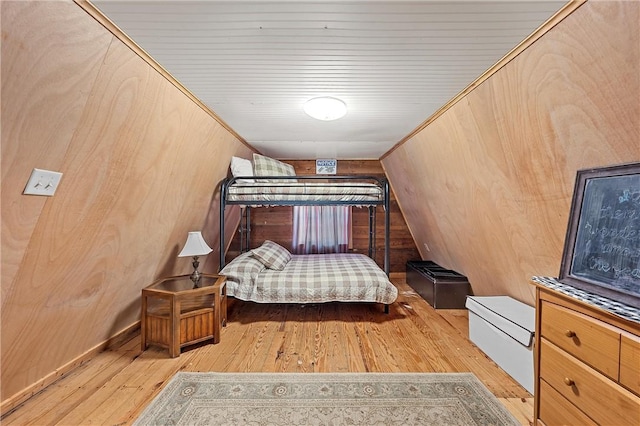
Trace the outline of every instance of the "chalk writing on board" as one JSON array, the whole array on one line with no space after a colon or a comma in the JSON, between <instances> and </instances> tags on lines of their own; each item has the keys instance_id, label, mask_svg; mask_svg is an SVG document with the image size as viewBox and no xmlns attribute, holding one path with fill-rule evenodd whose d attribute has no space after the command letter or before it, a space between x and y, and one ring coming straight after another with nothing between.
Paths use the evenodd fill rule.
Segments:
<instances>
[{"instance_id":1,"label":"chalk writing on board","mask_svg":"<svg viewBox=\"0 0 640 426\"><path fill-rule=\"evenodd\" d=\"M640 174L600 177L587 180L584 187L584 193L576 231L576 236L570 272L573 276L596 282L600 285L633 295L640 295Z\"/></svg>"}]
</instances>

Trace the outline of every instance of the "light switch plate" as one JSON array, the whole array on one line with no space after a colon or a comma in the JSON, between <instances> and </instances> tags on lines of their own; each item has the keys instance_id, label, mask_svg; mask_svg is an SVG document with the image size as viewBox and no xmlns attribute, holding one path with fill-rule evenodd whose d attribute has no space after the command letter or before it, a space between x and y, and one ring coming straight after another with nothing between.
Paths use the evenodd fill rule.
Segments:
<instances>
[{"instance_id":1,"label":"light switch plate","mask_svg":"<svg viewBox=\"0 0 640 426\"><path fill-rule=\"evenodd\" d=\"M63 173L34 168L25 188L22 194L30 195L53 196L58 186Z\"/></svg>"}]
</instances>

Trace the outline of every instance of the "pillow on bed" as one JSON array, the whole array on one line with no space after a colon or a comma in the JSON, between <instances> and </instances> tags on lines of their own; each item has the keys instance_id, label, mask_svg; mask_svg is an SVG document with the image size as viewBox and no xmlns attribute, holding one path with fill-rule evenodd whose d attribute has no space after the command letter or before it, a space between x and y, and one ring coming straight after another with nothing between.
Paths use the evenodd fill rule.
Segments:
<instances>
[{"instance_id":1,"label":"pillow on bed","mask_svg":"<svg viewBox=\"0 0 640 426\"><path fill-rule=\"evenodd\" d=\"M233 156L231 160L231 172L234 177L238 177L253 176L254 174L252 165L250 160L238 157ZM236 182L240 182L251 183L255 181L252 179L240 179Z\"/></svg>"},{"instance_id":2,"label":"pillow on bed","mask_svg":"<svg viewBox=\"0 0 640 426\"><path fill-rule=\"evenodd\" d=\"M265 269L265 265L257 259L252 256L251 252L247 252L241 254L224 267L220 272L220 275L226 276L228 280L242 284L246 281L252 282L256 275Z\"/></svg>"},{"instance_id":3,"label":"pillow on bed","mask_svg":"<svg viewBox=\"0 0 640 426\"><path fill-rule=\"evenodd\" d=\"M254 171L256 176L296 176L294 166L281 162L275 159L260 155L261 154L253 154ZM258 179L258 182L282 182L286 183L297 182L295 179L287 180L262 180Z\"/></svg>"},{"instance_id":4,"label":"pillow on bed","mask_svg":"<svg viewBox=\"0 0 640 426\"><path fill-rule=\"evenodd\" d=\"M291 258L291 253L285 248L270 240L266 240L263 245L255 249L251 250L252 256L258 260L269 269L282 271Z\"/></svg>"}]
</instances>

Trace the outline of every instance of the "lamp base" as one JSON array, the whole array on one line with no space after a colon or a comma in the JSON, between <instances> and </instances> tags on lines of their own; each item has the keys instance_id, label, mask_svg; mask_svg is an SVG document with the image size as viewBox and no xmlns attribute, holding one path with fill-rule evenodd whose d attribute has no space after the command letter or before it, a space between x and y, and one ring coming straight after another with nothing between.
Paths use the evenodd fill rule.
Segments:
<instances>
[{"instance_id":1,"label":"lamp base","mask_svg":"<svg viewBox=\"0 0 640 426\"><path fill-rule=\"evenodd\" d=\"M199 262L198 261L198 256L193 256L193 263L194 270L190 276L191 281L192 280L194 284L194 288L198 286L202 274L198 271Z\"/></svg>"}]
</instances>

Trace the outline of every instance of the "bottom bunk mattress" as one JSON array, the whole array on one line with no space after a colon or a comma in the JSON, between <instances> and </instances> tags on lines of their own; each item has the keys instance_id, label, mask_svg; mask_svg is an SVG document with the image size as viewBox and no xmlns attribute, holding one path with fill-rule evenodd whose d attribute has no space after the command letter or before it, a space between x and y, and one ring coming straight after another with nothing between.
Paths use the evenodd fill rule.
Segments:
<instances>
[{"instance_id":1,"label":"bottom bunk mattress","mask_svg":"<svg viewBox=\"0 0 640 426\"><path fill-rule=\"evenodd\" d=\"M387 276L372 259L364 255L351 253L335 254L293 255L280 271L268 268L251 256L251 251L239 256L222 269L220 274L227 276L227 294L242 300L264 303L313 303L337 301L344 302L373 302L389 304L395 301L398 292Z\"/></svg>"}]
</instances>

